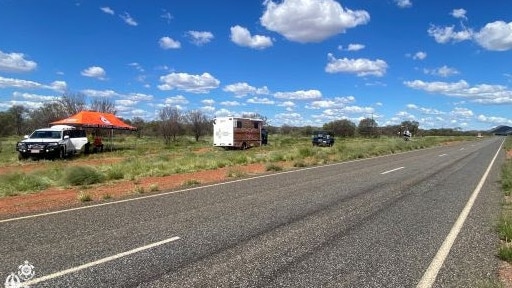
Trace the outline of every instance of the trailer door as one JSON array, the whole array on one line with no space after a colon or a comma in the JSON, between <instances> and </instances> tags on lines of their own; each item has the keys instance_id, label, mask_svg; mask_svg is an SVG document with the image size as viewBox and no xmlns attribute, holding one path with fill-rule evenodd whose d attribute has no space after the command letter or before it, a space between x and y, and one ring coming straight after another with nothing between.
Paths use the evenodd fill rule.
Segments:
<instances>
[{"instance_id":1,"label":"trailer door","mask_svg":"<svg viewBox=\"0 0 512 288\"><path fill-rule=\"evenodd\" d=\"M213 128L214 130L214 146L234 146L234 125L232 117L221 117L215 119Z\"/></svg>"}]
</instances>

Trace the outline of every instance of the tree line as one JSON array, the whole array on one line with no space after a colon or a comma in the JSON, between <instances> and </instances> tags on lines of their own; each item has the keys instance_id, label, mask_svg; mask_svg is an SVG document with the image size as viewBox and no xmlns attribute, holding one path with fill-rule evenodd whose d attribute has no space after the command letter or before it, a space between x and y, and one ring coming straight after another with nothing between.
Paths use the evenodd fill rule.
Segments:
<instances>
[{"instance_id":1,"label":"tree line","mask_svg":"<svg viewBox=\"0 0 512 288\"><path fill-rule=\"evenodd\" d=\"M36 109L29 109L21 105L15 105L5 111L0 111L0 137L26 135L39 128L48 127L52 122L66 118L84 110L88 110L114 114L118 113L114 104L109 98L95 98L89 101L86 96L80 93L65 92L63 96L54 101L46 102ZM264 120L264 125L269 133L302 136L309 136L316 130L327 130L331 132L337 137L368 137L391 136L401 136L405 130L409 130L414 136L429 135L474 135L477 131L464 131L450 128L423 130L419 128L420 124L416 121L404 121L397 125L380 126L373 118L364 118L357 124L347 119L337 120L326 123L321 127L307 126L296 127L288 125L272 126L266 117L257 113L240 115L242 117L259 118ZM159 110L157 119L150 121L146 121L138 116L132 119L120 119L138 129L134 132L137 137L149 136L162 138L165 144L170 144L181 136L193 136L197 142L202 137L213 134L212 115L208 115L200 110L183 111L174 107L166 106Z\"/></svg>"},{"instance_id":2,"label":"tree line","mask_svg":"<svg viewBox=\"0 0 512 288\"><path fill-rule=\"evenodd\" d=\"M36 129L41 128L49 127L52 122L64 119L85 110L96 111L105 113L116 114L117 112L115 105L109 98L95 98L89 101L85 95L80 93L65 92L63 96L53 101L44 102L39 108L34 109L30 109L22 105L14 105L6 111L0 111L0 137L15 136L21 136L29 134ZM125 119L118 117L123 121L138 128L135 133L139 138L144 135L151 136L161 136L167 145L178 138L177 137L185 134L192 135L198 142L201 137L211 133L211 122L208 116L201 111L197 110L183 112L174 107L164 107L159 111L157 120L147 122L138 116L133 119ZM96 133L101 133L101 129L96 129Z\"/></svg>"},{"instance_id":3,"label":"tree line","mask_svg":"<svg viewBox=\"0 0 512 288\"><path fill-rule=\"evenodd\" d=\"M315 130L323 130L331 132L337 137L365 137L370 138L383 136L394 137L401 137L407 129L414 136L459 136L476 135L480 133L484 134L484 131L463 131L459 128L425 129L420 129L420 123L416 121L404 121L399 124L393 125L379 126L377 122L372 118L363 118L357 125L353 122L347 119L337 120L326 123L321 127L308 126L296 127L297 126L284 125L280 127L269 127L269 133L281 133L287 135L308 136L312 135Z\"/></svg>"}]
</instances>

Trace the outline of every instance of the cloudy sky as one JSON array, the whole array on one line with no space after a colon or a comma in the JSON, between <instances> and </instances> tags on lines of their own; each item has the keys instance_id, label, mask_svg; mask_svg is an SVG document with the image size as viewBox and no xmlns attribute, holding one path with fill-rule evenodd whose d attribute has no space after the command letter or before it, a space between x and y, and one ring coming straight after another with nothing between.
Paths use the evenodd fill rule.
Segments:
<instances>
[{"instance_id":1,"label":"cloudy sky","mask_svg":"<svg viewBox=\"0 0 512 288\"><path fill-rule=\"evenodd\" d=\"M418 121L423 129L440 128L487 129L500 125L512 125L512 1L497 0L477 1L437 1L417 0L248 0L118 1L76 0L0 0L0 112L15 105L36 108L46 101L52 101L67 91L85 94L88 98L107 97L116 105L119 116L129 119L137 117L153 121L162 107L172 106L185 111L200 110L211 117L257 113L267 117L272 125L319 126L337 119L348 119L357 124L362 118L373 117L380 126L397 124L407 120Z\"/></svg>"}]
</instances>

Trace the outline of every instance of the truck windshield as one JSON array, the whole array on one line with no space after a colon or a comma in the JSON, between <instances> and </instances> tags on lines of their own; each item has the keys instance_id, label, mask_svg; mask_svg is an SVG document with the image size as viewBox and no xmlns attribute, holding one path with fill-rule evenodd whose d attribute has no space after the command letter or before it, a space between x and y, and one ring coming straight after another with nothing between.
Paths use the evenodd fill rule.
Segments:
<instances>
[{"instance_id":1,"label":"truck windshield","mask_svg":"<svg viewBox=\"0 0 512 288\"><path fill-rule=\"evenodd\" d=\"M29 137L32 139L59 139L61 138L60 131L36 131Z\"/></svg>"}]
</instances>

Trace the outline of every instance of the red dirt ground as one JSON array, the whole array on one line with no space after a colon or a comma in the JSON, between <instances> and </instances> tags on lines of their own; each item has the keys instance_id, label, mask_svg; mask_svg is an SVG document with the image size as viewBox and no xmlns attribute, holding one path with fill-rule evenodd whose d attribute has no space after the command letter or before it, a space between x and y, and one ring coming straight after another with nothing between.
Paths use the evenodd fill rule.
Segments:
<instances>
[{"instance_id":1,"label":"red dirt ground","mask_svg":"<svg viewBox=\"0 0 512 288\"><path fill-rule=\"evenodd\" d=\"M247 175L259 174L265 172L265 164L252 164L243 166L220 168L220 169L178 174L162 177L149 177L140 179L136 181L122 180L114 183L95 185L88 188L79 187L75 187L67 189L53 187L33 194L29 194L0 198L0 218L8 218L24 214L74 207L91 203L89 202L82 203L77 196L82 192L91 196L93 203L100 203L104 201L108 201L140 195L142 193L136 191L144 190L143 194L156 193L182 187L189 181L193 180L205 184L221 182L229 179L228 170L242 172ZM41 168L36 162L21 166L0 168L0 174L8 172L19 171L27 172L36 170ZM77 165L91 164L95 161L103 163L107 161L115 162L115 159L99 159L90 161L76 161ZM151 186L159 187L157 192L150 192ZM104 199L107 194L109 199Z\"/></svg>"}]
</instances>

